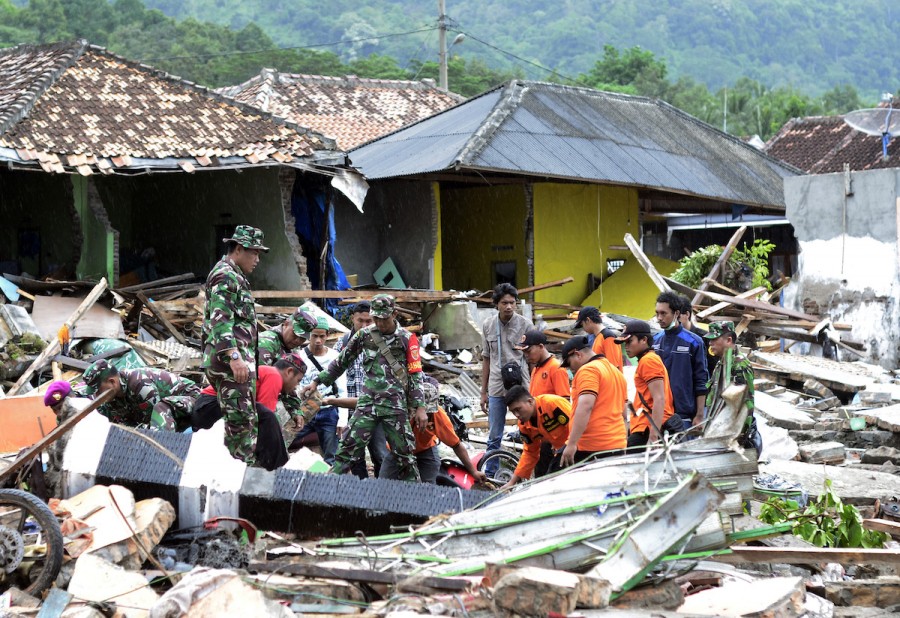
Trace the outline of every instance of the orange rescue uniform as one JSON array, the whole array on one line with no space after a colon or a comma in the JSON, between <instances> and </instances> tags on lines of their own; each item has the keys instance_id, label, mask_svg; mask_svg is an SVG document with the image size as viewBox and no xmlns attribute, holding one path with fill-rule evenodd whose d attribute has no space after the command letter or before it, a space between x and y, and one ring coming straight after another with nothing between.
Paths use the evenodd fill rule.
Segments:
<instances>
[{"instance_id":1,"label":"orange rescue uniform","mask_svg":"<svg viewBox=\"0 0 900 618\"><path fill-rule=\"evenodd\" d=\"M652 409L655 404L649 388L649 383L658 380L663 380L665 400L663 424L674 414L674 402L667 370L660 356L651 349L640 356L634 378L635 385L637 393L633 402L633 406L636 411L642 409L643 413L633 418L631 422L631 433L641 432L650 428L648 416L652 414Z\"/></svg>"},{"instance_id":2,"label":"orange rescue uniform","mask_svg":"<svg viewBox=\"0 0 900 618\"><path fill-rule=\"evenodd\" d=\"M606 359L599 355L593 358L576 372L572 385L572 404L573 416L580 397L586 394L595 394L596 398L585 430L577 444L578 451L602 451L626 448L627 439L623 412L627 396L627 385L623 374Z\"/></svg>"},{"instance_id":3,"label":"orange rescue uniform","mask_svg":"<svg viewBox=\"0 0 900 618\"><path fill-rule=\"evenodd\" d=\"M425 429L418 429L417 425L412 423L412 428L415 439L415 443L414 454L418 454L437 445L440 442L451 448L455 447L460 443L460 439L456 434L451 421L443 409L439 407L434 414L428 414L428 422Z\"/></svg>"},{"instance_id":4,"label":"orange rescue uniform","mask_svg":"<svg viewBox=\"0 0 900 618\"><path fill-rule=\"evenodd\" d=\"M623 357L621 345L616 343L614 337L605 337L602 332L595 336L592 346L592 351L596 354L603 354L609 362L621 372L623 372Z\"/></svg>"},{"instance_id":5,"label":"orange rescue uniform","mask_svg":"<svg viewBox=\"0 0 900 618\"><path fill-rule=\"evenodd\" d=\"M530 478L539 460L542 444L545 440L555 449L562 448L568 439L572 410L571 403L565 398L557 395L543 394L534 397L536 409L534 415L526 422L518 421L518 428L524 444L523 452L515 471L515 475L523 479Z\"/></svg>"},{"instance_id":6,"label":"orange rescue uniform","mask_svg":"<svg viewBox=\"0 0 900 618\"><path fill-rule=\"evenodd\" d=\"M555 356L550 356L544 363L537 365L532 369L529 390L530 394L534 397L539 395L550 394L569 398L571 391L569 379L569 375L566 369L562 367L560 362Z\"/></svg>"}]
</instances>

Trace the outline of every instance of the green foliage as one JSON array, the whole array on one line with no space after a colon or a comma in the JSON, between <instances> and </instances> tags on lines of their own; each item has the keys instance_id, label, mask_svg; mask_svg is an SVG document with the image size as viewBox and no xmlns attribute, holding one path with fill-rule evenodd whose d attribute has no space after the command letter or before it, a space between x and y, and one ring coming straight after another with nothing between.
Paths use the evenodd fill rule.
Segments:
<instances>
[{"instance_id":1,"label":"green foliage","mask_svg":"<svg viewBox=\"0 0 900 618\"><path fill-rule=\"evenodd\" d=\"M843 503L832 490L831 480L826 480L825 492L815 501L808 504L805 509L801 509L795 500L772 497L760 508L760 520L769 524L788 522L792 524L792 533L819 547L862 548L882 548L889 536L882 532L863 529L862 516L853 505Z\"/></svg>"},{"instance_id":2,"label":"green foliage","mask_svg":"<svg viewBox=\"0 0 900 618\"><path fill-rule=\"evenodd\" d=\"M742 291L761 286L771 290L771 285L768 280L769 274L768 256L775 247L769 240L757 239L749 246L745 243L742 249L736 248L730 257L726 266L724 275L725 283L730 288ZM679 267L672 275L672 279L694 288L698 287L708 275L724 250L720 245L708 245L681 259ZM747 272L751 277L744 282Z\"/></svg>"}]
</instances>

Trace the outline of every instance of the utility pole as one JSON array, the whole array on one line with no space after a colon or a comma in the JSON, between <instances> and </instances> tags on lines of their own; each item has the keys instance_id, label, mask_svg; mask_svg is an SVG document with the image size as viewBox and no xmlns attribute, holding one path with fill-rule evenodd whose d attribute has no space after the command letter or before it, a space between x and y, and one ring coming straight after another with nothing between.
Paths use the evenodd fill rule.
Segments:
<instances>
[{"instance_id":1,"label":"utility pole","mask_svg":"<svg viewBox=\"0 0 900 618\"><path fill-rule=\"evenodd\" d=\"M446 23L445 0L438 0L439 16L438 20L439 38L439 85L443 90L448 90L448 57L447 59Z\"/></svg>"}]
</instances>

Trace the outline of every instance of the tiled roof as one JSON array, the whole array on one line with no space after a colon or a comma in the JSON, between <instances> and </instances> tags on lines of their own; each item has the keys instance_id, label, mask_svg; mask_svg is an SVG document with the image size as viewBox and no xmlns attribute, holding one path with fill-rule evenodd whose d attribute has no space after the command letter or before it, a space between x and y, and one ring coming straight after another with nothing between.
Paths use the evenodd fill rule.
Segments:
<instances>
[{"instance_id":1,"label":"tiled roof","mask_svg":"<svg viewBox=\"0 0 900 618\"><path fill-rule=\"evenodd\" d=\"M271 69L264 69L259 75L240 85L219 89L221 93L334 138L341 149L349 149L462 102L464 98L436 87L429 81L384 80L358 78L354 76L336 77L279 73Z\"/></svg>"},{"instance_id":2,"label":"tiled roof","mask_svg":"<svg viewBox=\"0 0 900 618\"><path fill-rule=\"evenodd\" d=\"M784 209L783 178L796 175L797 171L749 145L659 100L546 83L514 80L456 106L350 151L351 162L368 180L451 172L480 174L486 172L638 187L777 210Z\"/></svg>"},{"instance_id":3,"label":"tiled roof","mask_svg":"<svg viewBox=\"0 0 900 618\"><path fill-rule=\"evenodd\" d=\"M900 140L894 138L888 145L888 160L883 160L882 139L878 136L870 136L855 130L845 123L842 116L810 117L794 119L785 124L779 132L766 143L766 153L809 173L826 173L843 172L845 162L852 170L857 171L884 168L900 167Z\"/></svg>"},{"instance_id":4,"label":"tiled roof","mask_svg":"<svg viewBox=\"0 0 900 618\"><path fill-rule=\"evenodd\" d=\"M190 171L198 167L284 163L313 156L314 151L334 149L333 141L192 83L117 56L81 41L47 46L20 46L0 51L0 159L40 165L45 171L62 172L75 170L83 174L149 167L177 167Z\"/></svg>"}]
</instances>

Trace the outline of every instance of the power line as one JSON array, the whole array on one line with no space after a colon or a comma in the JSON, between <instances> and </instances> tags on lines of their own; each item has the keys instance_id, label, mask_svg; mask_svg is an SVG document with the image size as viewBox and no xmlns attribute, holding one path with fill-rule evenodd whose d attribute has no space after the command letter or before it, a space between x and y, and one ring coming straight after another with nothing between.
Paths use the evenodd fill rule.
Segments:
<instances>
[{"instance_id":1,"label":"power line","mask_svg":"<svg viewBox=\"0 0 900 618\"><path fill-rule=\"evenodd\" d=\"M431 26L415 30L353 39L343 39L338 41L301 46L289 46L247 51L237 51L203 54L196 54L177 56L147 58L143 60L147 62L153 61L183 59L207 58L266 53L270 53L276 51L312 49L339 45L344 44L399 37L423 32L427 32L436 30L438 26Z\"/></svg>"},{"instance_id":2,"label":"power line","mask_svg":"<svg viewBox=\"0 0 900 618\"><path fill-rule=\"evenodd\" d=\"M537 63L526 59L487 42L479 38L467 31L455 30L451 31L465 34L467 38L470 38L490 48L519 61L533 66L547 73L561 77L573 83L578 83L578 81L561 73L556 70L548 68Z\"/></svg>"}]
</instances>

